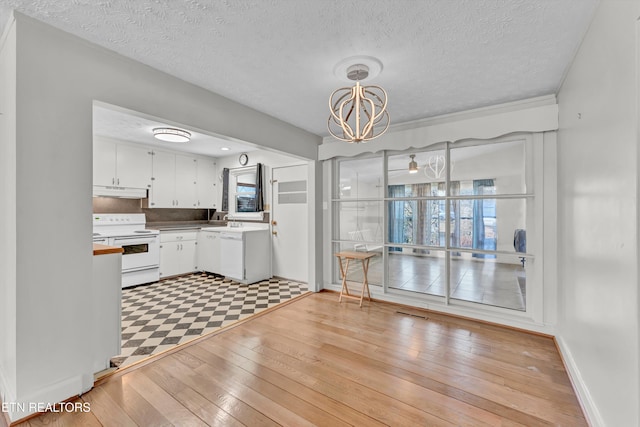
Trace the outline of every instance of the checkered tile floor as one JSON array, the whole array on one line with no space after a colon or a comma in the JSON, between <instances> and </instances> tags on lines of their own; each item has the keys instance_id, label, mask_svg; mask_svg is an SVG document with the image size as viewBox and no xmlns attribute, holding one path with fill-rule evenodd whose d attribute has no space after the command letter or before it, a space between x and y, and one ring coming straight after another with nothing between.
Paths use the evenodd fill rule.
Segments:
<instances>
[{"instance_id":1,"label":"checkered tile floor","mask_svg":"<svg viewBox=\"0 0 640 427\"><path fill-rule=\"evenodd\" d=\"M120 367L125 366L167 349L245 318L308 291L306 284L277 279L272 279L249 285L244 285L226 278L202 273L195 273L184 276L162 280L153 284L123 289L122 302L122 354L111 359L112 366Z\"/></svg>"}]
</instances>

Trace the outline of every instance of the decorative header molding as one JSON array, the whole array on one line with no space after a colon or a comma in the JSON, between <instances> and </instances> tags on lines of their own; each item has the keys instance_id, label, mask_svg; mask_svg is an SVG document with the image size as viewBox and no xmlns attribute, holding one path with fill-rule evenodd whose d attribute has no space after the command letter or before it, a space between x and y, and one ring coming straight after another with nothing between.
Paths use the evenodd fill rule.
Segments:
<instances>
[{"instance_id":1,"label":"decorative header molding","mask_svg":"<svg viewBox=\"0 0 640 427\"><path fill-rule=\"evenodd\" d=\"M335 157L351 157L364 153L374 153L384 150L402 151L412 148L422 148L445 141L454 142L470 139L491 139L513 133L525 132L530 133L558 130L558 106L555 101L555 97L551 96L518 103L512 103L439 118L421 121L417 126L391 129L384 135L373 141L367 143L351 144L331 141L327 138L319 148L319 160L325 160Z\"/></svg>"}]
</instances>

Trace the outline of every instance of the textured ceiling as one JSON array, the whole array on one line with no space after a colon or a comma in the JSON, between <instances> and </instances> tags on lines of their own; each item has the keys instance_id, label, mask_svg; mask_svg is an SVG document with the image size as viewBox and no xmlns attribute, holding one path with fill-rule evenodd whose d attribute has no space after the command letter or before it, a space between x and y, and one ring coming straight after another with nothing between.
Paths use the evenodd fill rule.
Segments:
<instances>
[{"instance_id":1,"label":"textured ceiling","mask_svg":"<svg viewBox=\"0 0 640 427\"><path fill-rule=\"evenodd\" d=\"M333 90L345 84L343 78L332 73L336 64L345 58L356 55L370 55L383 62L383 71L371 82L387 89L392 124L556 92L594 13L598 0L212 0L0 0L0 25L4 26L10 10L14 9L158 69L271 115L321 136L327 135L328 97Z\"/></svg>"}]
</instances>

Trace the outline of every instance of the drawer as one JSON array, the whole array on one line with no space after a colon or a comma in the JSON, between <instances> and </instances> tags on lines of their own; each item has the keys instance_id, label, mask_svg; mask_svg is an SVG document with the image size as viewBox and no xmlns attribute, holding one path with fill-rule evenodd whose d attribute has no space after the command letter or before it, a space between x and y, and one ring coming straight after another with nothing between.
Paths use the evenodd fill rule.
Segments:
<instances>
[{"instance_id":1,"label":"drawer","mask_svg":"<svg viewBox=\"0 0 640 427\"><path fill-rule=\"evenodd\" d=\"M196 240L197 236L198 230L190 230L186 231L160 231L160 242L170 242L181 241Z\"/></svg>"}]
</instances>

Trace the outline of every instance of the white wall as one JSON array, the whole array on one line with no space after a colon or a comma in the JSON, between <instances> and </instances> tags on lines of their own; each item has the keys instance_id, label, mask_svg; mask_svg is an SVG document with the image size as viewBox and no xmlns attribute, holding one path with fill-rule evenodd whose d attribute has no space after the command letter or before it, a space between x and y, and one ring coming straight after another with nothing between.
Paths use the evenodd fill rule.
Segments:
<instances>
[{"instance_id":1,"label":"white wall","mask_svg":"<svg viewBox=\"0 0 640 427\"><path fill-rule=\"evenodd\" d=\"M16 223L16 135L16 34L14 25L8 25L3 36L0 40L0 326L0 385L0 399L4 402L15 400L16 388L16 229L12 225Z\"/></svg>"},{"instance_id":2,"label":"white wall","mask_svg":"<svg viewBox=\"0 0 640 427\"><path fill-rule=\"evenodd\" d=\"M558 340L593 425L624 426L640 426L639 362L638 227L638 138L637 133L638 111L636 105L638 90L636 60L638 53L636 20L640 14L640 1L604 0L600 5L590 28L558 94L560 126L558 134L558 197L559 263Z\"/></svg>"},{"instance_id":3,"label":"white wall","mask_svg":"<svg viewBox=\"0 0 640 427\"><path fill-rule=\"evenodd\" d=\"M3 165L8 176L0 189L3 203L15 195L17 216L3 207L1 230L16 230L15 264L9 257L8 273L3 272L2 296L17 288L15 308L15 333L19 338L14 351L10 332L2 333L2 364L15 359L16 399L22 402L56 402L81 392L92 384L92 376L88 343L91 294L88 284L91 280L92 103L97 100L197 128L311 159L317 158L318 137L268 116L84 41L20 14L16 14L17 46L17 95L16 140L3 141ZM12 375L11 366L0 366L4 377ZM3 252L10 250L10 241L1 245ZM26 414L10 414L13 420Z\"/></svg>"}]
</instances>

